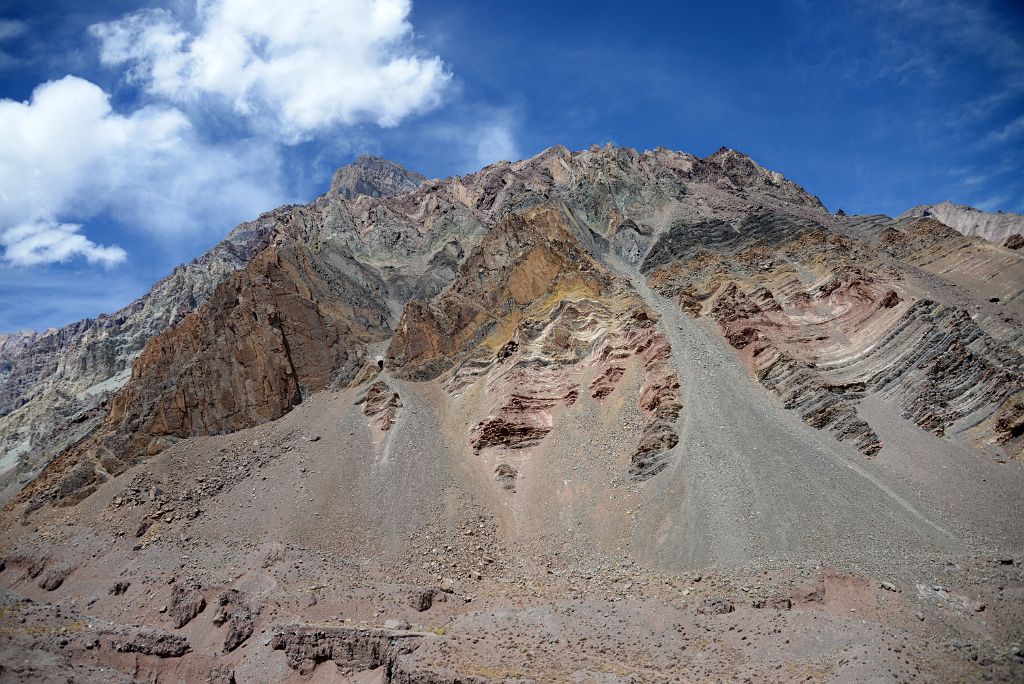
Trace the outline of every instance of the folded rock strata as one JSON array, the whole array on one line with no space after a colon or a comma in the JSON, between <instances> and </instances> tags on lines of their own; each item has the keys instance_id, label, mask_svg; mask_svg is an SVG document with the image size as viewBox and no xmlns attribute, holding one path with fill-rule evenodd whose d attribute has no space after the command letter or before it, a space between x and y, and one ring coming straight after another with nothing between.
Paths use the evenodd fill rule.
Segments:
<instances>
[{"instance_id":1,"label":"folded rock strata","mask_svg":"<svg viewBox=\"0 0 1024 684\"><path fill-rule=\"evenodd\" d=\"M874 429L857 414L857 404L869 391L897 403L904 417L939 436L951 429L966 431L995 413L1006 418L981 438L1010 448L1011 455L1021 455L1013 430L1024 385L1024 367L1020 353L981 328L964 309L915 296L891 261L924 254L922 240L932 252L961 248L961 237L935 221L919 220L887 226L876 235L851 238L829 232L821 225L770 212L751 216L735 227L723 221L673 225L652 249L642 267L656 288L673 297L689 315L713 317L728 342L742 353L756 377L813 427L831 430L839 439L852 441L866 456L876 454L883 446Z\"/></svg>"},{"instance_id":2,"label":"folded rock strata","mask_svg":"<svg viewBox=\"0 0 1024 684\"><path fill-rule=\"evenodd\" d=\"M430 302L412 302L407 306L391 340L387 357L388 367L413 379L432 379L447 373L446 386L452 395L474 383L484 382L488 415L473 427L468 438L473 449L526 449L538 445L552 429L560 412L577 402L586 370L594 376L587 389L593 399L603 399L613 392L631 359L638 359L645 379L638 402L648 421L631 461L630 475L639 480L649 477L664 468L663 455L678 443L675 425L680 409L678 378L667 362L670 350L663 334L656 328L656 316L623 280L615 276L583 247L594 237L576 231L564 205L543 205L522 214L505 217L467 258L453 284Z\"/></svg>"},{"instance_id":3,"label":"folded rock strata","mask_svg":"<svg viewBox=\"0 0 1024 684\"><path fill-rule=\"evenodd\" d=\"M0 436L15 459L27 448L39 458L21 460L26 473L57 457L17 498L30 507L79 501L108 477L184 438L235 431L279 418L314 392L354 381L365 386L367 418L385 432L399 419L402 400L374 383L370 355L387 344L387 373L412 382L441 382L451 398L480 382L488 414L476 419L465 438L468 449L525 451L537 447L579 400L608 402L635 366L640 385L634 400L645 421L629 460L629 477L642 480L660 472L677 442L676 422L683 409L668 342L649 306L604 264L614 258L639 267L650 283L691 315L711 317L759 380L805 420L874 455L883 445L876 431L858 414L858 403L870 392L897 403L903 416L936 434L959 434L1014 458L1022 453L1020 355L1024 332L1012 287L1024 274L1018 253L958 233L932 218L845 217L829 214L814 195L725 147L706 159L662 149L642 153L612 146L573 153L555 146L528 160L495 164L469 176L430 181L382 160L364 159L339 172L329 192L306 206L284 207L240 228L215 250L174 275L123 313L54 334L7 336L0 343L0 418ZM74 348L92 357L116 360L97 365L69 360ZM48 425L57 432L25 434L18 425ZM989 294L984 307L966 291ZM71 371L71 367L103 368L92 374ZM93 338L85 330L115 330Z\"/></svg>"}]
</instances>

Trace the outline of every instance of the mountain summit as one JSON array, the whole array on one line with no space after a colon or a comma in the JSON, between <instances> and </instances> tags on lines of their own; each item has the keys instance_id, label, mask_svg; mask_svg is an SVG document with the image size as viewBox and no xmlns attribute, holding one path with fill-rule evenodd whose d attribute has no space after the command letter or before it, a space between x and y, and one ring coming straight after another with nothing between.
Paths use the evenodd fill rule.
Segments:
<instances>
[{"instance_id":1,"label":"mountain summit","mask_svg":"<svg viewBox=\"0 0 1024 684\"><path fill-rule=\"evenodd\" d=\"M353 162L337 170L332 178L329 193L345 199L350 199L358 194L374 198L387 197L416 189L426 178L420 174L406 169L400 165L382 158L362 154Z\"/></svg>"},{"instance_id":2,"label":"mountain summit","mask_svg":"<svg viewBox=\"0 0 1024 684\"><path fill-rule=\"evenodd\" d=\"M0 579L8 590L2 667L35 659L38 675L228 681L376 680L394 682L765 680L824 677L838 680L1015 678L1021 660L1003 646L1024 624L1010 596L1020 590L1024 534L1015 515L1024 487L1024 259L1020 252L955 230L935 214L852 216L831 213L808 191L731 148L703 157L660 148L643 152L609 145L573 152L561 146L459 177L429 180L380 158L362 157L336 172L329 191L306 205L282 207L238 227L213 251L176 271L123 311L54 331L0 338L0 440L7 504L0 522Z\"/></svg>"}]
</instances>

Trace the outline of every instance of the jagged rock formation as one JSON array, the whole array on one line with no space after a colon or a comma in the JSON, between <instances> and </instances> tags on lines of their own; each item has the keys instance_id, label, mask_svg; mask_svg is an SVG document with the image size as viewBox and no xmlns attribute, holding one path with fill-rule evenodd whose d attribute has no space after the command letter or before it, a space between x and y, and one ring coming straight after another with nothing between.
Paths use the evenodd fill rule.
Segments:
<instances>
[{"instance_id":1,"label":"jagged rock formation","mask_svg":"<svg viewBox=\"0 0 1024 684\"><path fill-rule=\"evenodd\" d=\"M244 265L265 246L276 222L288 209L280 209L237 227L217 246L156 284L149 293L116 313L82 321L63 328L26 336L16 349L2 352L0 366L10 366L7 372L0 371L0 499L6 499L50 458L94 429L102 418L106 401L128 378L129 366L151 337L176 324L208 297L221 280Z\"/></svg>"},{"instance_id":2,"label":"jagged rock formation","mask_svg":"<svg viewBox=\"0 0 1024 684\"><path fill-rule=\"evenodd\" d=\"M389 681L393 681L398 657L414 652L423 636L408 632L381 629L367 630L340 627L328 628L293 627L276 632L272 637L271 648L284 651L288 658L288 665L302 675L310 675L320 662L333 661L340 666L360 670L370 670L385 666L389 676Z\"/></svg>"},{"instance_id":3,"label":"jagged rock formation","mask_svg":"<svg viewBox=\"0 0 1024 684\"><path fill-rule=\"evenodd\" d=\"M827 213L816 197L725 147L705 159L662 150L642 154L608 147L574 155L557 146L525 162L499 164L464 178L420 183L408 192L389 197L384 193L413 187L419 178L381 160L362 158L337 174L332 191L307 207L284 208L263 222L258 250L237 274L222 281L210 301L147 346L95 434L62 454L59 462L25 491L38 507L46 501L77 501L110 474L185 437L232 431L278 418L316 390L345 384L369 364L369 347L390 338L387 365L397 376L422 381L443 375L450 394L486 376L486 413L467 436L472 450L534 448L553 427L556 415L576 403L584 366L601 368L587 391L598 401L612 392L628 358L642 358L644 378L639 404L647 423L631 458L630 475L642 479L658 473L678 439L675 424L681 409L667 342L656 332L656 317L600 264L607 253L640 266L654 285L692 315L712 315L732 345L750 357L751 372L810 424L852 441L868 456L883 447L876 433L857 413L856 404L867 392L896 397L906 418L941 435L954 426L1016 455L1020 361L1014 346L966 323L956 309L908 298L899 280L898 261L936 250L929 263L974 246L947 229L922 235L917 223L875 221L869 226ZM960 348L973 353L972 389L939 375ZM904 345L935 338L927 363ZM381 429L391 426L393 409L383 399ZM95 426L95 416L76 438ZM907 240L896 226L911 228Z\"/></svg>"},{"instance_id":4,"label":"jagged rock formation","mask_svg":"<svg viewBox=\"0 0 1024 684\"><path fill-rule=\"evenodd\" d=\"M217 246L156 284L150 292L120 311L41 333L28 331L0 336L0 501L6 501L52 457L89 434L101 423L109 400L129 379L130 365L152 337L178 324L212 294L218 284L261 252L291 220L296 207L283 207L237 227ZM329 193L319 201L327 205L333 197L353 198L363 194L378 198L415 188L424 178L386 160L363 157L337 171Z\"/></svg>"},{"instance_id":5,"label":"jagged rock formation","mask_svg":"<svg viewBox=\"0 0 1024 684\"><path fill-rule=\"evenodd\" d=\"M1020 463L1024 445L1024 259L1019 252L959 233L935 218L831 215L813 195L728 148L703 158L662 149L642 153L610 146L572 153L560 147L459 178L425 180L385 161L361 158L309 205L282 208L254 223L246 249L183 269L118 322L0 338L0 387L13 410L0 423L4 441L32 422L33 449L56 456L0 515L0 667L35 680L59 670L91 680L249 681L372 676L392 682L755 680L779 678L1013 679L1015 661L999 647L1021 631L1011 600L1024 539L1013 515L1024 487ZM66 366L106 345L117 351L90 374ZM66 390L77 382L103 388L85 403ZM46 416L74 410L85 412L57 428ZM950 633L977 645L947 650Z\"/></svg>"},{"instance_id":6,"label":"jagged rock formation","mask_svg":"<svg viewBox=\"0 0 1024 684\"><path fill-rule=\"evenodd\" d=\"M597 244L593 236L572 222L564 206L544 206L503 218L467 258L453 284L431 302L409 303L388 346L387 365L399 374L421 380L433 379L454 368L446 385L451 393L465 392L472 383L485 382L489 414L472 428L469 441L476 453L486 449L524 449L537 445L551 430L559 410L572 406L579 396L585 367L594 369L588 389L593 399L603 399L613 392L632 358L640 358L645 380L638 402L648 418L642 438L631 459L630 474L644 480L664 468L663 455L677 443L674 424L680 410L677 379L666 363L668 344L655 327L656 314L582 247Z\"/></svg>"},{"instance_id":7,"label":"jagged rock formation","mask_svg":"<svg viewBox=\"0 0 1024 684\"><path fill-rule=\"evenodd\" d=\"M656 243L641 268L661 291L674 299L693 316L712 316L731 345L739 350L758 379L815 428L828 428L840 439L853 441L866 456L875 454L884 446L873 428L857 414L856 404L869 392L897 401L905 418L940 435L957 424L963 431L1004 410L1015 415L1016 398L1024 391L1024 360L1019 352L983 331L965 310L916 296L892 261L932 252L947 254L961 247L959 236L945 226L929 219L880 222L854 239L830 232L821 224L770 212L753 214L736 226L722 221L673 225ZM998 428L982 437L1020 454L1014 435Z\"/></svg>"},{"instance_id":8,"label":"jagged rock formation","mask_svg":"<svg viewBox=\"0 0 1024 684\"><path fill-rule=\"evenodd\" d=\"M304 247L284 240L261 252L246 268L224 281L205 304L172 329L152 339L133 366L131 380L112 401L110 411L96 435L60 458L74 462L71 476L59 485L60 492L75 490L85 493L102 473L118 474L135 458L160 451L176 439L232 431L278 418L302 401L303 396L354 376L365 360L367 346L381 339L387 329L388 311L373 294L376 281L359 279L358 264L345 265L338 254L334 263L309 253ZM89 467L93 461L101 468L96 475Z\"/></svg>"},{"instance_id":9,"label":"jagged rock formation","mask_svg":"<svg viewBox=\"0 0 1024 684\"><path fill-rule=\"evenodd\" d=\"M776 173L765 171L734 151L723 149L705 159L661 149L641 155L632 150L608 147L571 155L564 147L554 147L531 159L515 163L501 163L465 177L421 183L416 190L392 197L356 196L346 201L343 190L322 196L307 207L285 207L239 229L222 246L196 262L193 269L206 274L204 263L224 263L223 253L233 255L232 268L240 268L282 240L299 244L327 262L341 259L340 270L355 270L355 277L391 307L392 322L380 321L381 332L396 320L405 302L432 297L450 283L467 253L499 217L560 197L575 218L598 236L614 232L626 219L648 227L666 215L741 214L754 198L755 206L791 206L800 211L822 212L818 200ZM61 487L52 472L30 487L36 492L44 482L51 497L91 487L90 465L66 450L102 424L108 443L117 425L130 432L140 419L156 431L118 445L112 460L107 447L97 447L105 438L94 436L74 453L86 453L89 464L107 461L116 473L123 459L130 460L202 429L234 429L276 416L297 402L294 394L277 398L276 389L292 392L296 383L287 381L275 389L274 407L259 407L259 397L246 398L241 413L222 424L220 414L235 410L228 405L176 417L182 411L162 405L128 411L124 398L149 396L170 403L173 392L126 388L106 416L98 401L80 428L62 436L38 435L34 451L65 452L55 471L71 470L73 476ZM181 293L174 275L130 308L136 316L116 317L133 336L140 320L152 334L171 324L172 318L151 315L145 308L179 301L165 293ZM104 390L114 390L128 378L109 376L139 352L134 337L125 354L103 368ZM54 427L43 401L34 401L26 414ZM203 298L187 292L187 306L175 308L177 322ZM64 334L91 349L92 339L75 328ZM622 253L629 246L611 235L610 246ZM415 178L385 165L387 176ZM258 282L262 275L235 280L236 284ZM203 280L211 291L222 278ZM58 422L64 428L79 425L73 420ZM381 168L380 163L364 161L360 166ZM2 434L8 439L18 430L6 428ZM84 383L76 373L68 382ZM57 358L40 352L32 358ZM282 367L259 378L285 372ZM32 377L44 377L43 370L35 370ZM61 399L62 407L79 406ZM64 348L53 339L53 349ZM685 202L680 199L699 191Z\"/></svg>"},{"instance_id":10,"label":"jagged rock formation","mask_svg":"<svg viewBox=\"0 0 1024 684\"><path fill-rule=\"evenodd\" d=\"M996 244L1003 244L1014 236L1024 233L1024 215L1007 212L986 212L966 205L954 204L948 200L937 204L916 206L903 213L899 218L918 217L931 217L965 235L981 237Z\"/></svg>"},{"instance_id":11,"label":"jagged rock formation","mask_svg":"<svg viewBox=\"0 0 1024 684\"><path fill-rule=\"evenodd\" d=\"M377 157L361 155L354 162L339 169L333 176L328 194L347 199L351 199L359 195L375 198L388 197L415 190L426 178L391 161Z\"/></svg>"},{"instance_id":12,"label":"jagged rock formation","mask_svg":"<svg viewBox=\"0 0 1024 684\"><path fill-rule=\"evenodd\" d=\"M378 380L371 384L357 401L363 405L363 414L370 419L381 431L386 432L396 422L398 411L402 406L400 397L384 381Z\"/></svg>"},{"instance_id":13,"label":"jagged rock formation","mask_svg":"<svg viewBox=\"0 0 1024 684\"><path fill-rule=\"evenodd\" d=\"M319 663L333 661L342 672L353 671L380 670L389 684L486 684L491 680L485 677L451 671L444 668L425 666L408 657L416 651L424 641L439 641L437 635L385 629L364 629L328 626L292 626L278 630L271 639L271 648L284 651L289 667L303 676L311 675Z\"/></svg>"}]
</instances>

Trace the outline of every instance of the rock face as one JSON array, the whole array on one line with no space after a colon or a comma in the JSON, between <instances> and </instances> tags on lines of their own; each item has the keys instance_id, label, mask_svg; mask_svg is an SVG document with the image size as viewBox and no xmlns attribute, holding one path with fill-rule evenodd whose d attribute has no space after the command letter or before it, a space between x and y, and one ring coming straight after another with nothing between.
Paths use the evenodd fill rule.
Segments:
<instances>
[{"instance_id":1,"label":"rock face","mask_svg":"<svg viewBox=\"0 0 1024 684\"><path fill-rule=\"evenodd\" d=\"M204 610L206 606L206 602L201 592L195 588L187 588L181 585L175 585L169 610L174 622L174 627L179 629L187 624Z\"/></svg>"},{"instance_id":2,"label":"rock face","mask_svg":"<svg viewBox=\"0 0 1024 684\"><path fill-rule=\"evenodd\" d=\"M126 634L115 634L111 641L111 648L121 653L134 653L155 656L161 658L178 658L188 653L191 649L186 638L181 636L149 629L140 629L136 630L128 630Z\"/></svg>"},{"instance_id":3,"label":"rock face","mask_svg":"<svg viewBox=\"0 0 1024 684\"><path fill-rule=\"evenodd\" d=\"M175 287L161 283L124 321L0 337L0 381L15 407L2 421L5 441L34 424L32 448L48 463L0 513L0 668L26 680L155 681L345 680L449 684L492 681L668 681L812 679L1015 680L1018 663L1005 653L1024 617L1009 598L1021 586L1019 505L1024 447L1024 258L1018 251L958 232L935 218L830 214L813 195L731 149L702 158L661 149L642 153L609 146L572 153L560 147L458 178L426 181L377 160L361 160L309 205L282 208L259 219L247 248L206 271L185 266ZM109 343L116 352L103 371L80 360ZM978 647L948 649L952 635Z\"/></svg>"},{"instance_id":4,"label":"rock face","mask_svg":"<svg viewBox=\"0 0 1024 684\"><path fill-rule=\"evenodd\" d=\"M156 284L151 291L119 312L40 333L29 331L0 335L0 503L8 499L53 457L91 432L101 423L111 397L129 380L131 365L151 338L176 325L210 297L222 280L243 267L299 219L296 207L283 207L237 227L216 247ZM361 194L379 198L414 189L424 178L386 160L364 157L337 171L329 193L318 201L322 206Z\"/></svg>"},{"instance_id":5,"label":"rock face","mask_svg":"<svg viewBox=\"0 0 1024 684\"><path fill-rule=\"evenodd\" d=\"M381 629L364 629L337 627L298 627L281 628L271 639L271 648L284 651L289 667L303 676L310 676L319 663L331 661L343 672L379 670L389 684L486 684L492 680L479 676L454 672L444 668L425 666L408 657L416 651L424 641L438 640L434 635L410 633L401 630Z\"/></svg>"},{"instance_id":6,"label":"rock face","mask_svg":"<svg viewBox=\"0 0 1024 684\"><path fill-rule=\"evenodd\" d=\"M956 204L947 201L931 205L921 205L911 208L899 218L916 217L931 217L965 235L981 237L996 244L1003 244L1014 236L1024 233L1024 215L1007 212L999 212L995 213L982 211L969 206Z\"/></svg>"},{"instance_id":7,"label":"rock face","mask_svg":"<svg viewBox=\"0 0 1024 684\"><path fill-rule=\"evenodd\" d=\"M386 432L396 422L398 411L402 406L400 397L384 381L378 380L369 386L362 397L357 401L363 404L363 412L382 432Z\"/></svg>"},{"instance_id":8,"label":"rock face","mask_svg":"<svg viewBox=\"0 0 1024 684\"><path fill-rule=\"evenodd\" d=\"M360 195L376 198L393 196L414 190L427 178L391 161L376 157L364 155L359 157L352 163L338 170L331 181L329 194L347 199Z\"/></svg>"},{"instance_id":9,"label":"rock face","mask_svg":"<svg viewBox=\"0 0 1024 684\"><path fill-rule=\"evenodd\" d=\"M271 648L284 651L288 659L288 665L302 675L310 675L318 663L332 661L343 667L359 670L370 670L385 666L391 682L398 657L411 653L418 647L420 637L400 631L380 629L366 630L351 628L340 628L324 629L296 627L279 631L272 637Z\"/></svg>"},{"instance_id":10,"label":"rock face","mask_svg":"<svg viewBox=\"0 0 1024 684\"><path fill-rule=\"evenodd\" d=\"M655 316L627 285L596 260L584 246L597 250L600 244L588 233L579 233L564 205L545 205L503 218L466 259L453 284L430 302L411 302L406 308L388 348L387 365L395 372L417 380L430 380L446 374L446 386L453 395L476 383L486 384L488 415L471 429L469 441L474 451L527 449L538 445L552 429L560 412L577 402L587 368L596 372L587 389L593 399L603 400L613 392L631 360L638 360L645 380L638 401L648 423L631 459L630 475L643 480L664 468L663 455L678 442L674 424L680 410L678 379L667 363L668 344L655 326Z\"/></svg>"},{"instance_id":11,"label":"rock face","mask_svg":"<svg viewBox=\"0 0 1024 684\"><path fill-rule=\"evenodd\" d=\"M642 417L640 432L630 450L628 474L645 481L665 468L679 441L677 423L685 407L659 316L616 270L638 268L650 284L692 316L712 318L758 379L807 422L854 443L865 455L875 455L884 443L856 408L866 394L896 400L904 417L939 435L953 431L1017 457L1020 453L1021 336L1016 309L972 314L965 303L937 295L932 283L908 282L906 268L948 277L955 258L969 257L980 265L956 274L982 284L978 273L1021 269L1011 252L991 252L932 219L834 216L815 197L736 151L724 148L704 159L660 149L643 153L610 146L573 154L556 146L526 161L497 164L465 177L430 182L387 161L364 157L337 173L330 191L309 205L283 208L266 216L196 263L233 264L216 267L217 283L147 329L166 331L149 338L122 390L86 406L86 415L46 443L61 455L18 498L34 509L49 502L74 503L129 466L189 437L230 432L276 420L317 391L367 382L381 371L370 357L386 344L385 373L407 381L440 383L453 409L472 413L466 444L511 491L522 468L565 416L577 411L581 395L600 412L626 397ZM53 334L3 339L8 395L27 401L28 414L41 416L29 391L43 371L22 360ZM385 434L396 421L403 401L384 380L363 390L364 414ZM141 302L167 302L161 285Z\"/></svg>"},{"instance_id":12,"label":"rock face","mask_svg":"<svg viewBox=\"0 0 1024 684\"><path fill-rule=\"evenodd\" d=\"M286 210L277 210L240 226L211 251L157 283L149 293L118 312L37 334L20 334L16 345L9 335L0 344L0 483L0 499L5 499L51 457L93 430L103 415L105 402L127 380L130 364L151 337L176 324L205 300L224 277L240 268L266 245L275 224Z\"/></svg>"},{"instance_id":13,"label":"rock face","mask_svg":"<svg viewBox=\"0 0 1024 684\"><path fill-rule=\"evenodd\" d=\"M944 255L962 249L959 235L932 219L906 219L899 222L877 222L854 238L828 232L822 224L772 212L754 214L736 226L719 221L674 225L653 247L642 267L654 285L692 315L713 317L728 342L742 354L758 379L806 422L856 444L865 455L872 456L884 446L873 428L857 414L857 403L870 392L897 402L904 417L940 436L955 425L980 425L989 415L1018 415L1017 403L1024 388L1024 360L1018 350L983 330L965 309L907 295L904 275L893 268L893 259L918 259L928 251ZM1013 455L1021 454L1013 430L995 425L982 438L1008 447Z\"/></svg>"}]
</instances>

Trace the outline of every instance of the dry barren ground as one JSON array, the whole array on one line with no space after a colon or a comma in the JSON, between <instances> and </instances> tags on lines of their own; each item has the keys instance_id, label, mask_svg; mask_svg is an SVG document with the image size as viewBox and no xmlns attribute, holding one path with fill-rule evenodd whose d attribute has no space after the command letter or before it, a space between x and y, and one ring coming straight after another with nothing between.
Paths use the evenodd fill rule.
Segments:
<instances>
[{"instance_id":1,"label":"dry barren ground","mask_svg":"<svg viewBox=\"0 0 1024 684\"><path fill-rule=\"evenodd\" d=\"M732 357L694 322L667 316L691 409L684 417L681 465L665 477L637 484L609 476L616 454L594 454L586 442L585 407L550 439L551 458L512 493L494 497L489 479L445 436L464 416L440 414L436 385L393 381L404 401L397 423L383 441L370 427L351 391L319 393L280 421L232 435L188 440L108 483L75 509L58 509L5 530L4 596L0 629L2 678L11 681L402 681L560 681L593 682L726 681L1019 680L1024 670L1019 649L1024 612L1015 471L958 466L954 454L932 451L935 480L921 475L913 462L861 461L770 402L729 401L731 392L762 392L756 385L730 385ZM630 402L611 402L605 429L631 430ZM894 418L891 429L897 438L907 427Z\"/></svg>"}]
</instances>

